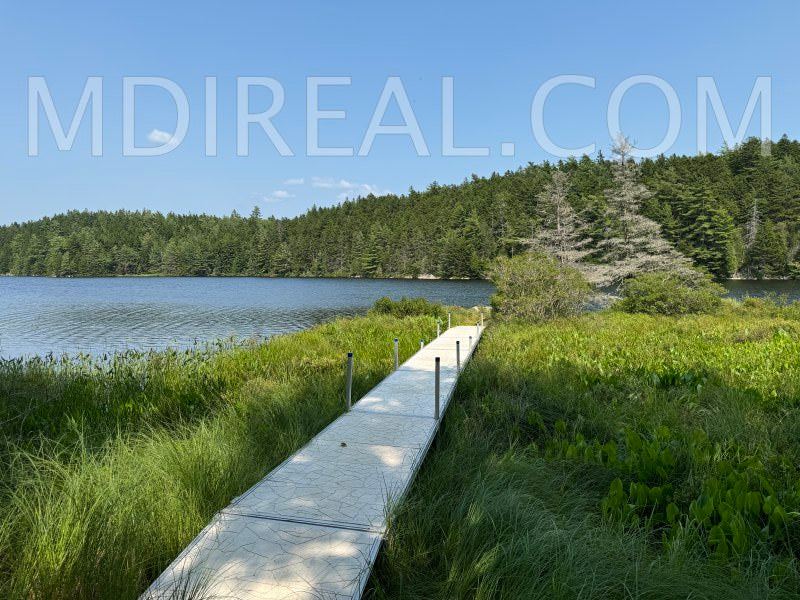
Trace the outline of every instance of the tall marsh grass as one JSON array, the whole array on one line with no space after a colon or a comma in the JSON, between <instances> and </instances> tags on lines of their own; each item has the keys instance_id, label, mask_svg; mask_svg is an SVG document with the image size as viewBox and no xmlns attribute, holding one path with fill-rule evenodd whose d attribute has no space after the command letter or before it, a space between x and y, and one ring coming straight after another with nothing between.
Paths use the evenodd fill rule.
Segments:
<instances>
[{"instance_id":1,"label":"tall marsh grass","mask_svg":"<svg viewBox=\"0 0 800 600\"><path fill-rule=\"evenodd\" d=\"M746 501L783 502L786 513L796 513L800 479L800 319L796 309L753 301L741 305L728 303L718 316L657 317L603 312L536 325L496 324L487 332L460 381L439 436L405 503L399 509L371 580L372 596L379 599L491 599L662 598L800 598L800 515L775 522L758 506L738 530L717 512L739 518L736 493L727 509L719 502L705 522L696 521L709 480L717 477L723 486L731 474L753 470L775 489L772 501L751 490ZM672 523L655 518L665 508L652 498L641 505L627 494L630 484L656 486L661 458L665 458L661 490L670 490ZM623 483L625 518L603 508L617 478ZM644 468L641 452L664 440L667 448ZM602 460L604 443L617 450L616 461ZM727 537L725 553L719 535Z\"/></svg>"},{"instance_id":2,"label":"tall marsh grass","mask_svg":"<svg viewBox=\"0 0 800 600\"><path fill-rule=\"evenodd\" d=\"M393 363L392 338L399 337L401 359L409 356L435 335L435 319L429 315L404 318L373 315L363 318L340 320L295 334L276 337L264 343L142 355L131 353L97 362L91 360L10 362L0 365L5 445L2 450L3 487L0 491L0 597L7 599L135 599L215 514L336 417L344 408L344 368L347 351L355 351L354 398L362 395L392 370ZM455 321L475 322L469 311L454 311Z\"/></svg>"}]
</instances>

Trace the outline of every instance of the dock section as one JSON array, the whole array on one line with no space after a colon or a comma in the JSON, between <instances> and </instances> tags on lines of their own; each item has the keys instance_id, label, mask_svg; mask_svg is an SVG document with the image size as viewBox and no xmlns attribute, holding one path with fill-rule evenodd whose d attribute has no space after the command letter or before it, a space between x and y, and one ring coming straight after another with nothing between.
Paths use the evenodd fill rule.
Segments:
<instances>
[{"instance_id":1,"label":"dock section","mask_svg":"<svg viewBox=\"0 0 800 600\"><path fill-rule=\"evenodd\" d=\"M360 598L387 528L387 517L406 494L434 438L463 368L478 342L484 328L476 325L450 328L409 359L293 455L219 513L148 589L142 599L307 600ZM435 419L435 358L440 356L440 420Z\"/></svg>"}]
</instances>

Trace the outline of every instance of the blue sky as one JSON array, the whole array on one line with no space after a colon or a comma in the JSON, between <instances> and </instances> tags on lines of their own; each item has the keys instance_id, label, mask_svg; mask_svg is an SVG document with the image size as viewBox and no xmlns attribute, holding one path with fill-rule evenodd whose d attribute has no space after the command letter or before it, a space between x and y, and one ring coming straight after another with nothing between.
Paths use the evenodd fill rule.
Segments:
<instances>
[{"instance_id":1,"label":"blue sky","mask_svg":"<svg viewBox=\"0 0 800 600\"><path fill-rule=\"evenodd\" d=\"M571 85L555 89L545 105L545 126L551 139L568 148L594 143L607 154L610 143L605 109L613 89L628 77L645 74L664 78L676 92L682 109L681 129L670 153L696 153L696 77L713 76L735 130L757 76L771 76L773 136L799 137L800 78L798 74L800 2L585 2L563 3L505 2L409 2L181 3L144 1L117 6L111 3L5 3L0 11L0 49L3 55L0 82L0 223L31 219L72 209L148 209L179 212L246 213L257 203L265 214L290 216L367 191L404 193L411 186L422 190L432 181L449 183L552 158L535 140L531 128L531 103L536 90L551 77L572 73L596 78L595 89ZM157 157L122 156L122 77L151 76L170 78L186 92L191 110L186 139L173 152ZM321 109L346 111L346 119L320 122L320 145L359 147L388 77L400 76L431 156L418 156L408 136L378 136L368 157L306 157L306 78L312 76L349 76L352 85L323 87L318 97ZM68 125L88 76L103 76L103 157L91 157L88 113L71 151L59 151L42 116L39 156L28 157L28 77L45 77L62 122ZM250 156L236 156L236 77L269 76L283 84L286 103L272 121L295 155L282 157L257 126L250 128ZM621 128L643 148L656 144L666 133L667 111L665 98L652 86L636 86L625 95L621 108ZM136 144L145 146L152 131L174 131L176 106L162 89L140 89L136 105ZM489 157L442 157L442 79L454 77L455 145L490 147ZM204 156L204 77L218 77L218 156ZM711 112L708 145L718 149L723 137ZM272 99L264 90L251 96L252 111L266 109ZM383 122L400 124L400 110L391 103ZM500 143L514 142L515 156L501 156ZM759 133L756 117L747 133Z\"/></svg>"}]
</instances>

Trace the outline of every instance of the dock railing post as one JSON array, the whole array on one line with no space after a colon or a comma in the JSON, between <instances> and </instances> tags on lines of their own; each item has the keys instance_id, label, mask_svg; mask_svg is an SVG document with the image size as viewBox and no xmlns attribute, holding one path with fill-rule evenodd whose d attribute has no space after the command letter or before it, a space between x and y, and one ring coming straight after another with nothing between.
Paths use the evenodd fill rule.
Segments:
<instances>
[{"instance_id":1,"label":"dock railing post","mask_svg":"<svg viewBox=\"0 0 800 600\"><path fill-rule=\"evenodd\" d=\"M456 340L456 361L457 371L460 371L460 340Z\"/></svg>"},{"instance_id":2,"label":"dock railing post","mask_svg":"<svg viewBox=\"0 0 800 600\"><path fill-rule=\"evenodd\" d=\"M398 369L399 365L399 342L398 338L394 338L394 366L395 370Z\"/></svg>"},{"instance_id":3,"label":"dock railing post","mask_svg":"<svg viewBox=\"0 0 800 600\"><path fill-rule=\"evenodd\" d=\"M473 337L471 336L469 336L469 349L473 348L472 347L472 343Z\"/></svg>"},{"instance_id":4,"label":"dock railing post","mask_svg":"<svg viewBox=\"0 0 800 600\"><path fill-rule=\"evenodd\" d=\"M440 357L436 356L435 359L435 391L434 414L434 418L438 421L440 417Z\"/></svg>"},{"instance_id":5,"label":"dock railing post","mask_svg":"<svg viewBox=\"0 0 800 600\"><path fill-rule=\"evenodd\" d=\"M476 323L476 336L477 338L480 334L480 325Z\"/></svg>"},{"instance_id":6,"label":"dock railing post","mask_svg":"<svg viewBox=\"0 0 800 600\"><path fill-rule=\"evenodd\" d=\"M346 405L348 412L351 408L352 398L352 387L353 365L353 352L348 352L347 368L346 381Z\"/></svg>"},{"instance_id":7,"label":"dock railing post","mask_svg":"<svg viewBox=\"0 0 800 600\"><path fill-rule=\"evenodd\" d=\"M451 314L452 313L448 312L448 331L451 327Z\"/></svg>"},{"instance_id":8,"label":"dock railing post","mask_svg":"<svg viewBox=\"0 0 800 600\"><path fill-rule=\"evenodd\" d=\"M420 339L420 349L423 349L424 347L424 339Z\"/></svg>"},{"instance_id":9,"label":"dock railing post","mask_svg":"<svg viewBox=\"0 0 800 600\"><path fill-rule=\"evenodd\" d=\"M480 326L483 327L484 325L484 318L483 311L481 311L480 314Z\"/></svg>"},{"instance_id":10,"label":"dock railing post","mask_svg":"<svg viewBox=\"0 0 800 600\"><path fill-rule=\"evenodd\" d=\"M440 328L440 321L441 320L437 319L437 338L439 337L441 333Z\"/></svg>"}]
</instances>

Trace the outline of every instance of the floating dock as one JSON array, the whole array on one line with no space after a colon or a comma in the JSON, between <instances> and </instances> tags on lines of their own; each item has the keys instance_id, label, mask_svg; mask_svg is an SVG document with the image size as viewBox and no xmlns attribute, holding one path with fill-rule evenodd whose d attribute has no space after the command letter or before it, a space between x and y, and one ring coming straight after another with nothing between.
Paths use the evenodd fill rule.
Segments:
<instances>
[{"instance_id":1,"label":"floating dock","mask_svg":"<svg viewBox=\"0 0 800 600\"><path fill-rule=\"evenodd\" d=\"M440 357L440 419L445 413L461 371L476 346L484 329L479 326L461 326L448 329L409 359L293 455L219 513L147 590L141 599L311 600L360 598L386 531L388 516L405 495L423 461L442 421L435 416L436 357Z\"/></svg>"}]
</instances>

